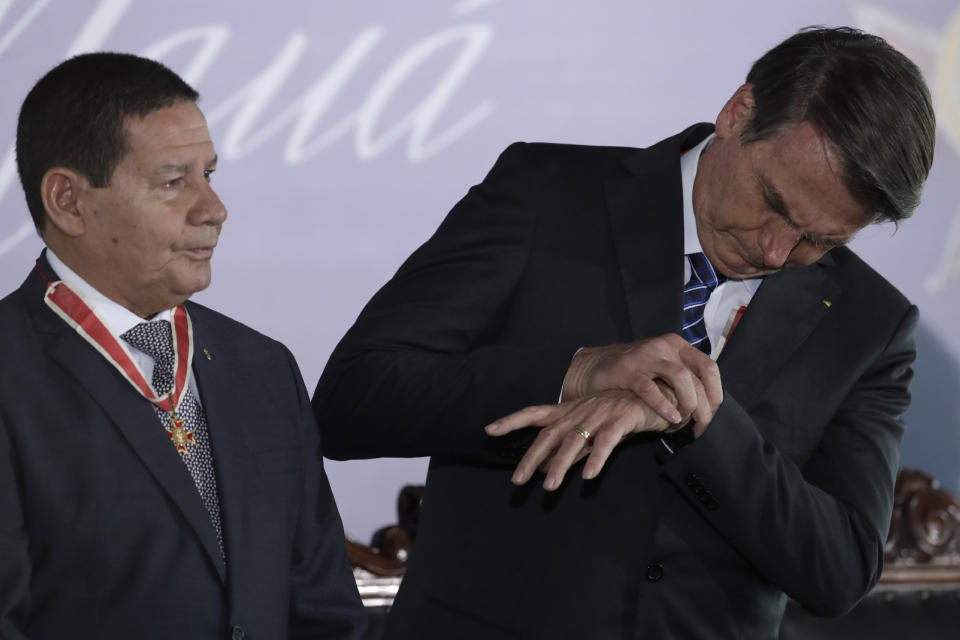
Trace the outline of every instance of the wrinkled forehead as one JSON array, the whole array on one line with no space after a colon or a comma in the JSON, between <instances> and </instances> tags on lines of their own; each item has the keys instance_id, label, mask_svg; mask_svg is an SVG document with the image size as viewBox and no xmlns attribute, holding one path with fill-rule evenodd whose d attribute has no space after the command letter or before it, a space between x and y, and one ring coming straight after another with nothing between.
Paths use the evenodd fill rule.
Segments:
<instances>
[{"instance_id":1,"label":"wrinkled forehead","mask_svg":"<svg viewBox=\"0 0 960 640\"><path fill-rule=\"evenodd\" d=\"M182 162L195 156L200 158L216 156L204 114L194 102L184 100L177 102L170 106L155 110L141 116L133 115L124 119L125 146L127 155L136 157L139 161L172 162Z\"/></svg>"},{"instance_id":2,"label":"wrinkled forehead","mask_svg":"<svg viewBox=\"0 0 960 640\"><path fill-rule=\"evenodd\" d=\"M814 122L807 120L802 120L793 124L795 130L807 131L812 138L809 144L812 151L809 159L812 166L821 170L821 176L830 176L843 186L843 192L848 198L847 203L854 202L860 210L855 216L848 216L845 222L849 225L863 227L876 221L877 215L871 208L870 204L862 195L855 173L857 158L851 158L843 151L843 147L835 141Z\"/></svg>"}]
</instances>

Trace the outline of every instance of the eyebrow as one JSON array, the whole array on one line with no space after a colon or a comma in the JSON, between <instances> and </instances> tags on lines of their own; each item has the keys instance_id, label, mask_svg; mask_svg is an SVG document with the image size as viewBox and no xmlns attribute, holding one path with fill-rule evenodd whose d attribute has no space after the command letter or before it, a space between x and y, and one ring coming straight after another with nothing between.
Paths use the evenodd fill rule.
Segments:
<instances>
[{"instance_id":1,"label":"eyebrow","mask_svg":"<svg viewBox=\"0 0 960 640\"><path fill-rule=\"evenodd\" d=\"M155 169L154 173L160 175L175 173L187 173L190 167L186 164L176 164L170 163L159 166Z\"/></svg>"},{"instance_id":2,"label":"eyebrow","mask_svg":"<svg viewBox=\"0 0 960 640\"><path fill-rule=\"evenodd\" d=\"M790 214L789 210L782 196L776 188L768 182L762 174L757 174L757 180L761 189L764 199L769 207L788 221L791 225L795 226Z\"/></svg>"},{"instance_id":3,"label":"eyebrow","mask_svg":"<svg viewBox=\"0 0 960 640\"><path fill-rule=\"evenodd\" d=\"M761 174L757 174L757 180L762 192L765 201L768 206L785 220L791 227L795 229L801 234L801 238L817 246L833 248L845 244L850 238L841 240L835 239L828 239L800 230L798 226L791 216L789 209L779 191Z\"/></svg>"},{"instance_id":4,"label":"eyebrow","mask_svg":"<svg viewBox=\"0 0 960 640\"><path fill-rule=\"evenodd\" d=\"M154 173L160 175L174 173L188 173L192 165L186 164L181 164L170 163L159 166ZM218 155L214 155L212 159L206 163L205 168L207 170L217 167L218 161Z\"/></svg>"}]
</instances>

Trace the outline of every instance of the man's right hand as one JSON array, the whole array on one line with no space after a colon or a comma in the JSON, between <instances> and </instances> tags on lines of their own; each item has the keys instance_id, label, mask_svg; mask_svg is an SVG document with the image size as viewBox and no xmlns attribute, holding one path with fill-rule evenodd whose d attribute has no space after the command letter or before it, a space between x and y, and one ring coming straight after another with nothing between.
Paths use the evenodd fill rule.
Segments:
<instances>
[{"instance_id":1,"label":"man's right hand","mask_svg":"<svg viewBox=\"0 0 960 640\"><path fill-rule=\"evenodd\" d=\"M692 417L696 423L708 424L723 398L720 374L716 363L677 334L668 334L631 343L583 348L573 358L564 379L562 402L593 395L604 390L622 389L631 391L668 422L681 425ZM675 401L656 384L657 379L665 382L675 395Z\"/></svg>"}]
</instances>

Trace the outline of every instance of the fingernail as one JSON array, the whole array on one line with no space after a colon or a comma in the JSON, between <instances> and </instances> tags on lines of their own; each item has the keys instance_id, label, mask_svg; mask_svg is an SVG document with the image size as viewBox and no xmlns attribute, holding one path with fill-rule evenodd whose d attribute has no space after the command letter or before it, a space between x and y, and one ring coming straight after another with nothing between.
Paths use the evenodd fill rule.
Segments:
<instances>
[{"instance_id":1,"label":"fingernail","mask_svg":"<svg viewBox=\"0 0 960 640\"><path fill-rule=\"evenodd\" d=\"M518 470L512 475L511 482L517 485L522 485L525 481L524 474Z\"/></svg>"},{"instance_id":2,"label":"fingernail","mask_svg":"<svg viewBox=\"0 0 960 640\"><path fill-rule=\"evenodd\" d=\"M558 482L556 478L551 476L548 476L543 485L546 490L550 491L554 490L558 486Z\"/></svg>"},{"instance_id":3,"label":"fingernail","mask_svg":"<svg viewBox=\"0 0 960 640\"><path fill-rule=\"evenodd\" d=\"M671 421L671 422L675 424L679 424L681 420L681 417L679 413L680 412L674 411L670 413Z\"/></svg>"},{"instance_id":4,"label":"fingernail","mask_svg":"<svg viewBox=\"0 0 960 640\"><path fill-rule=\"evenodd\" d=\"M497 432L499 428L499 426L496 422L492 424L488 425L484 428L486 433L491 434L493 434Z\"/></svg>"},{"instance_id":5,"label":"fingernail","mask_svg":"<svg viewBox=\"0 0 960 640\"><path fill-rule=\"evenodd\" d=\"M598 471L595 467L591 466L585 466L582 476L585 479L593 479L597 475Z\"/></svg>"}]
</instances>

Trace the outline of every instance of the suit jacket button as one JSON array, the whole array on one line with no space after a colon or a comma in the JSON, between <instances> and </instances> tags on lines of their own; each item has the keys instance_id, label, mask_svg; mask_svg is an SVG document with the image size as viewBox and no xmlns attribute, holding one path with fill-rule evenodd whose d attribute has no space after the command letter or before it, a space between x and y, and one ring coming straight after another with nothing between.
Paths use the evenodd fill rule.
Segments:
<instances>
[{"instance_id":1,"label":"suit jacket button","mask_svg":"<svg viewBox=\"0 0 960 640\"><path fill-rule=\"evenodd\" d=\"M646 568L646 579L651 582L658 582L663 576L665 571L661 563L649 563Z\"/></svg>"},{"instance_id":2,"label":"suit jacket button","mask_svg":"<svg viewBox=\"0 0 960 640\"><path fill-rule=\"evenodd\" d=\"M693 488L694 487L699 486L699 477L695 474L688 474L685 478L685 484L689 487Z\"/></svg>"},{"instance_id":3,"label":"suit jacket button","mask_svg":"<svg viewBox=\"0 0 960 640\"><path fill-rule=\"evenodd\" d=\"M231 640L244 640L245 636L244 630L240 626L234 625L231 630Z\"/></svg>"}]
</instances>

